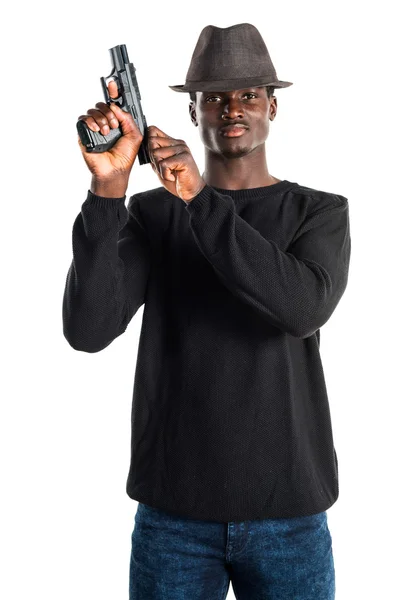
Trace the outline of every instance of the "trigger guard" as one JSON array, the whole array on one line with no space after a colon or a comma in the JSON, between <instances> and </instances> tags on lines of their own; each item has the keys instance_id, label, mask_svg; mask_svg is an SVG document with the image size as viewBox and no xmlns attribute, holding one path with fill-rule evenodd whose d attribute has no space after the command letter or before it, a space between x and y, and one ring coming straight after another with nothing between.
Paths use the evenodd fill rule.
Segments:
<instances>
[{"instance_id":1,"label":"trigger guard","mask_svg":"<svg viewBox=\"0 0 400 600\"><path fill-rule=\"evenodd\" d=\"M109 105L112 103L117 104L121 109L123 104L122 97L120 96L116 99L114 100L109 96L108 95L109 99L107 102L108 106ZM120 102L118 101L121 100Z\"/></svg>"}]
</instances>

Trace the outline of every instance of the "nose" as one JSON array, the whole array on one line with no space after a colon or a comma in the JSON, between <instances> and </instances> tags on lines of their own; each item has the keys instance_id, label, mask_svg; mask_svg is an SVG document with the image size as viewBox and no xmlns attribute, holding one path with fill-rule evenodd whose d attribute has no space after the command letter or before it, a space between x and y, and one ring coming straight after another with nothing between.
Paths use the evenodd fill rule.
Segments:
<instances>
[{"instance_id":1,"label":"nose","mask_svg":"<svg viewBox=\"0 0 400 600\"><path fill-rule=\"evenodd\" d=\"M226 99L224 105L223 109L223 113L222 113L224 118L236 119L239 115L243 117L243 110L241 104L238 99L230 98L231 99Z\"/></svg>"}]
</instances>

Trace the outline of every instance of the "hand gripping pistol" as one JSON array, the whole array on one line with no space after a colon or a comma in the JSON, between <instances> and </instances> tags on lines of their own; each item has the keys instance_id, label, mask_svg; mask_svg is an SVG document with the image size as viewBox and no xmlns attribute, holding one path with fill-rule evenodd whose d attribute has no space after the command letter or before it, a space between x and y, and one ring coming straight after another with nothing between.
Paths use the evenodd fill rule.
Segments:
<instances>
[{"instance_id":1,"label":"hand gripping pistol","mask_svg":"<svg viewBox=\"0 0 400 600\"><path fill-rule=\"evenodd\" d=\"M138 152L139 164L141 165L150 163L150 159L147 147L147 126L145 117L143 113L140 100L141 98L135 73L136 69L129 61L126 45L122 44L109 49L112 65L112 70L109 76L100 78L106 103L110 105L112 101L122 109L130 112L135 122L143 136L142 142ZM110 130L109 135L104 135L100 132L90 130L84 121L79 120L76 125L80 139L88 152L93 152L100 153L106 151L113 146L118 139L122 136L122 131L120 127ZM119 95L117 99L112 99L109 94L107 83L112 79L117 84Z\"/></svg>"}]
</instances>

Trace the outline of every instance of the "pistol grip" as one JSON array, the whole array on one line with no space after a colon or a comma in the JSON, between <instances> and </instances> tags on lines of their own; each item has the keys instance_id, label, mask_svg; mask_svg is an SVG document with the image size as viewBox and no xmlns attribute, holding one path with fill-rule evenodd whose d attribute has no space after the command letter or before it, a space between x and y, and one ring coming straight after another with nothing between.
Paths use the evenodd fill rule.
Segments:
<instances>
[{"instance_id":1,"label":"pistol grip","mask_svg":"<svg viewBox=\"0 0 400 600\"><path fill-rule=\"evenodd\" d=\"M82 143L88 152L100 153L109 150L123 134L120 128L111 129L109 134L104 135L99 132L92 131L83 120L78 120L77 125L76 123L78 133Z\"/></svg>"}]
</instances>

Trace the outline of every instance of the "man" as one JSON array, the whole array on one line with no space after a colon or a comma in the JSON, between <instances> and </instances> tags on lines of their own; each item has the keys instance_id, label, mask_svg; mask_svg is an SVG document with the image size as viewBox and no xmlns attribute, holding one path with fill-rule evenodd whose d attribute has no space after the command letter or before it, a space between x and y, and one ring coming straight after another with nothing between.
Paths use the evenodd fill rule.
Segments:
<instances>
[{"instance_id":1,"label":"man","mask_svg":"<svg viewBox=\"0 0 400 600\"><path fill-rule=\"evenodd\" d=\"M74 258L67 278L63 307L64 335L76 350L99 352L124 332L140 305L145 304L133 393L131 462L127 483L127 494L137 502L130 568L130 600L184 598L207 600L225 598L231 581L237 599L334 599L335 579L331 538L325 512L338 498L338 463L333 443L329 407L319 350L320 328L330 318L347 286L351 245L348 200L342 195L315 190L269 174L264 145L277 111L277 101L271 92L292 84L278 79L262 36L253 25L246 23L224 28L206 26L200 34L184 85L170 87L175 91L191 94L190 115L205 147L205 172L201 175L187 144L150 125L148 143L152 166L162 186L133 195L125 209L125 184L93 186L73 227ZM100 126L114 115L122 125L126 145L134 126L119 107L100 103L83 118Z\"/></svg>"}]
</instances>

